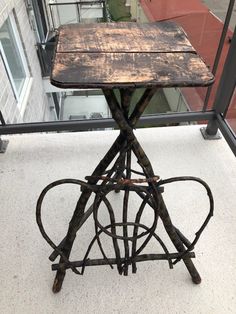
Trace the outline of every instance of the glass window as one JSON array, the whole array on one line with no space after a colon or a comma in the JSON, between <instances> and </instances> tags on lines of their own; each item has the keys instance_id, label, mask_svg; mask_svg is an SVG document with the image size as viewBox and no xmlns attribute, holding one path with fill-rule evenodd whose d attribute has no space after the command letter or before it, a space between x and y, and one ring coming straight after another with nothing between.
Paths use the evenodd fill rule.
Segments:
<instances>
[{"instance_id":1,"label":"glass window","mask_svg":"<svg viewBox=\"0 0 236 314\"><path fill-rule=\"evenodd\" d=\"M8 75L10 79L17 100L19 100L21 94L27 79L28 75L28 71L23 51L19 39L19 35L17 34L16 27L13 23L12 18L9 17L0 28L0 48Z\"/></svg>"}]
</instances>

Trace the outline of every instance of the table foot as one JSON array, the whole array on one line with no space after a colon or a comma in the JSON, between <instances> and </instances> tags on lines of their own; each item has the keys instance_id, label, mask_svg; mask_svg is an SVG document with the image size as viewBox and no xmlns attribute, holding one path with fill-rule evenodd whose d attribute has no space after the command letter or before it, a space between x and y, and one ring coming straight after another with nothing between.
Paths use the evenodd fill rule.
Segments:
<instances>
[{"instance_id":1,"label":"table foot","mask_svg":"<svg viewBox=\"0 0 236 314\"><path fill-rule=\"evenodd\" d=\"M184 259L183 260L183 261L186 267L187 268L192 279L192 282L196 284L200 284L201 282L201 278L191 259L190 258L186 258Z\"/></svg>"},{"instance_id":2,"label":"table foot","mask_svg":"<svg viewBox=\"0 0 236 314\"><path fill-rule=\"evenodd\" d=\"M194 284L200 284L202 280L201 279L200 275L194 277L192 277L192 280Z\"/></svg>"},{"instance_id":3,"label":"table foot","mask_svg":"<svg viewBox=\"0 0 236 314\"><path fill-rule=\"evenodd\" d=\"M66 273L66 271L58 270L56 275L54 281L52 289L53 293L56 293L60 292Z\"/></svg>"}]
</instances>

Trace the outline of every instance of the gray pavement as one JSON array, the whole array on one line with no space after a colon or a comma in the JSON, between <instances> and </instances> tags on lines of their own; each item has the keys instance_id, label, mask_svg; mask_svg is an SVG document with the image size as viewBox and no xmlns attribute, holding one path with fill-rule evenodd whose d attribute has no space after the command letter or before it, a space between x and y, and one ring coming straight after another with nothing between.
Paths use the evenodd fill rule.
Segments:
<instances>
[{"instance_id":1,"label":"gray pavement","mask_svg":"<svg viewBox=\"0 0 236 314\"><path fill-rule=\"evenodd\" d=\"M223 21L224 21L230 0L202 0L203 3L208 6L209 9L217 16ZM236 6L235 4L230 24L231 29L234 30L236 23Z\"/></svg>"}]
</instances>

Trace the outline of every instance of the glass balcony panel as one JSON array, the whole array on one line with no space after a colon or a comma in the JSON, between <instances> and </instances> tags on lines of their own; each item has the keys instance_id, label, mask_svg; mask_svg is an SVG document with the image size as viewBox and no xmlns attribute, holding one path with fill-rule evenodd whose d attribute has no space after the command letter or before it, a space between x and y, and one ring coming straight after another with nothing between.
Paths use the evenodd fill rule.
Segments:
<instances>
[{"instance_id":1,"label":"glass balcony panel","mask_svg":"<svg viewBox=\"0 0 236 314\"><path fill-rule=\"evenodd\" d=\"M234 93L234 94L232 98L231 103L228 110L226 115L226 119L228 123L233 131L236 137L236 87Z\"/></svg>"},{"instance_id":2,"label":"glass balcony panel","mask_svg":"<svg viewBox=\"0 0 236 314\"><path fill-rule=\"evenodd\" d=\"M54 29L59 27L60 26L65 24L78 23L79 21L79 12L78 8L76 4L68 4L66 5L60 4L56 5L52 5L51 8L52 17L53 23L54 24L53 27Z\"/></svg>"}]
</instances>

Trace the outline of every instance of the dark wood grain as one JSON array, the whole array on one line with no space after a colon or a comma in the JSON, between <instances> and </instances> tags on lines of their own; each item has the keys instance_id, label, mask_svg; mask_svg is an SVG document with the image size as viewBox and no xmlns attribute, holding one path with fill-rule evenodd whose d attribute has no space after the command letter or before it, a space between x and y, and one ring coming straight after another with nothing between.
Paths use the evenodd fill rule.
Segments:
<instances>
[{"instance_id":1,"label":"dark wood grain","mask_svg":"<svg viewBox=\"0 0 236 314\"><path fill-rule=\"evenodd\" d=\"M71 24L60 27L59 36L57 52L164 52L193 52L195 51L183 30L173 22L145 23L140 23L124 22L122 23L110 23L88 24Z\"/></svg>"},{"instance_id":2,"label":"dark wood grain","mask_svg":"<svg viewBox=\"0 0 236 314\"><path fill-rule=\"evenodd\" d=\"M51 81L53 85L63 88L87 88L138 87L159 86L157 87L205 86L210 85L215 79L202 60L197 55L187 38L182 28L171 22L164 22L143 24L124 22L119 23L79 24L66 25L60 28L58 39L57 47L52 70Z\"/></svg>"},{"instance_id":3,"label":"dark wood grain","mask_svg":"<svg viewBox=\"0 0 236 314\"><path fill-rule=\"evenodd\" d=\"M201 86L208 85L214 78L207 68L204 63L196 54L184 53L118 53L73 53L67 54L61 53L57 53L55 60L55 65L52 74L52 83L58 87L91 88L95 87L132 86L142 87L149 86L169 87L172 86Z\"/></svg>"}]
</instances>

